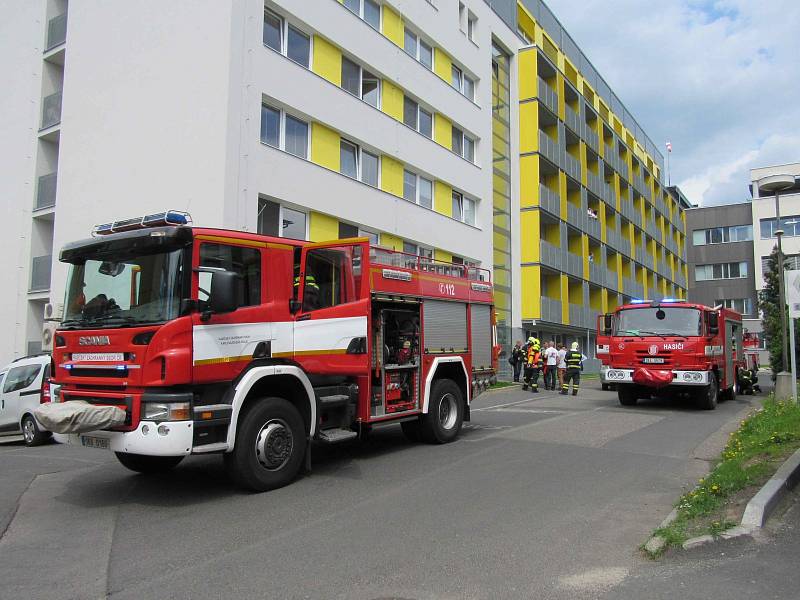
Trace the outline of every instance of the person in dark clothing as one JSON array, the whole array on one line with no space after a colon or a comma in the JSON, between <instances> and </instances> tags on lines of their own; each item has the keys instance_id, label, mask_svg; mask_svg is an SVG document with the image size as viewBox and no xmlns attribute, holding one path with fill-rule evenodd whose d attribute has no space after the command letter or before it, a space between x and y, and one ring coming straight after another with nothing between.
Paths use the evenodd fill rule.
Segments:
<instances>
[{"instance_id":1,"label":"person in dark clothing","mask_svg":"<svg viewBox=\"0 0 800 600\"><path fill-rule=\"evenodd\" d=\"M570 349L565 356L565 361L567 366L564 378L564 382L562 386L561 395L567 395L571 381L572 384L572 395L577 396L580 382L580 374L583 368L583 355L579 350L579 346L577 342L573 342Z\"/></svg>"},{"instance_id":2,"label":"person in dark clothing","mask_svg":"<svg viewBox=\"0 0 800 600\"><path fill-rule=\"evenodd\" d=\"M538 380L543 364L543 360L541 350L540 341L536 338L531 337L528 341L525 369L524 383L522 389L525 390L530 386L533 393L538 393Z\"/></svg>"},{"instance_id":3,"label":"person in dark clothing","mask_svg":"<svg viewBox=\"0 0 800 600\"><path fill-rule=\"evenodd\" d=\"M518 340L511 352L511 356L509 358L509 362L513 368L513 382L519 382L521 372L525 358L525 352L522 346L522 342Z\"/></svg>"}]
</instances>

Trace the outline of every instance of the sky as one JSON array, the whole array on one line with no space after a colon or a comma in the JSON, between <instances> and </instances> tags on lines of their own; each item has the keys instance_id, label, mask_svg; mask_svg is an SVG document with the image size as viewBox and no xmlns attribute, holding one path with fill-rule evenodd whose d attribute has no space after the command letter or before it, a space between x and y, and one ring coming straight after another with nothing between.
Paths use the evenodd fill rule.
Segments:
<instances>
[{"instance_id":1,"label":"sky","mask_svg":"<svg viewBox=\"0 0 800 600\"><path fill-rule=\"evenodd\" d=\"M746 201L749 197L749 168L800 162L800 1L792 0L545 0L549 7L666 158L665 142L671 141L673 148L670 158L671 181L680 187L692 203L707 206Z\"/></svg>"}]
</instances>

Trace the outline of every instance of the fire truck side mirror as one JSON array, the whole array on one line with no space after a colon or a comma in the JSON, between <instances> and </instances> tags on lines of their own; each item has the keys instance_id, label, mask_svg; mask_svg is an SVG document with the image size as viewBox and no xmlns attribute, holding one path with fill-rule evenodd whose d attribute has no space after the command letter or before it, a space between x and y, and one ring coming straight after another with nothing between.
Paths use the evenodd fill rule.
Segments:
<instances>
[{"instance_id":1,"label":"fire truck side mirror","mask_svg":"<svg viewBox=\"0 0 800 600\"><path fill-rule=\"evenodd\" d=\"M715 335L719 333L719 322L717 313L709 313L708 318L709 332L711 335Z\"/></svg>"},{"instance_id":2,"label":"fire truck side mirror","mask_svg":"<svg viewBox=\"0 0 800 600\"><path fill-rule=\"evenodd\" d=\"M217 313L225 313L234 311L237 307L236 290L236 284L237 274L229 271L214 271L212 274L210 294L208 303L212 312Z\"/></svg>"}]
</instances>

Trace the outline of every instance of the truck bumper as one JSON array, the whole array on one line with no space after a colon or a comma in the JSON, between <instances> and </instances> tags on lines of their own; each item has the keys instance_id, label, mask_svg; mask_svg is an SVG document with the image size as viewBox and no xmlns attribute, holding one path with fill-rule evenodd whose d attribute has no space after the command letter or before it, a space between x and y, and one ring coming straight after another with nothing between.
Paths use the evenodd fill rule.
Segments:
<instances>
[{"instance_id":1,"label":"truck bumper","mask_svg":"<svg viewBox=\"0 0 800 600\"><path fill-rule=\"evenodd\" d=\"M704 371L695 371L673 370L673 379L669 386L700 386L709 385L708 372ZM601 369L601 380L603 383L626 384L633 384L633 369L620 369L608 367L604 373Z\"/></svg>"},{"instance_id":2,"label":"truck bumper","mask_svg":"<svg viewBox=\"0 0 800 600\"><path fill-rule=\"evenodd\" d=\"M106 449L116 452L154 456L184 456L191 453L193 441L193 421L157 422L150 421L141 421L136 430L128 432L106 431L102 430L77 434L54 434L56 441L72 445Z\"/></svg>"}]
</instances>

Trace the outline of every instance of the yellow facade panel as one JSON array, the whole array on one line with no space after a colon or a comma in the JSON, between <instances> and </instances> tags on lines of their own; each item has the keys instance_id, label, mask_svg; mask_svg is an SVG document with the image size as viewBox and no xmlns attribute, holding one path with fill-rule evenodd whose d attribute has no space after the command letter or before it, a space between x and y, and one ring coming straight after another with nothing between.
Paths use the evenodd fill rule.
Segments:
<instances>
[{"instance_id":1,"label":"yellow facade panel","mask_svg":"<svg viewBox=\"0 0 800 600\"><path fill-rule=\"evenodd\" d=\"M402 19L396 11L387 4L383 4L382 8L383 20L382 24L383 34L390 40L398 46L402 48L404 44L404 28Z\"/></svg>"},{"instance_id":2,"label":"yellow facade panel","mask_svg":"<svg viewBox=\"0 0 800 600\"><path fill-rule=\"evenodd\" d=\"M447 262L451 262L453 257L451 253L438 248L434 249L434 256L435 260Z\"/></svg>"},{"instance_id":3,"label":"yellow facade panel","mask_svg":"<svg viewBox=\"0 0 800 600\"><path fill-rule=\"evenodd\" d=\"M392 158L385 155L381 157L381 189L396 196L403 197L403 164Z\"/></svg>"},{"instance_id":4,"label":"yellow facade panel","mask_svg":"<svg viewBox=\"0 0 800 600\"><path fill-rule=\"evenodd\" d=\"M437 112L434 117L434 141L452 151L452 124L450 120Z\"/></svg>"},{"instance_id":5,"label":"yellow facade panel","mask_svg":"<svg viewBox=\"0 0 800 600\"><path fill-rule=\"evenodd\" d=\"M389 81L384 79L382 82L382 92L381 105L382 111L399 121L403 120L404 95L403 90Z\"/></svg>"},{"instance_id":6,"label":"yellow facade panel","mask_svg":"<svg viewBox=\"0 0 800 600\"><path fill-rule=\"evenodd\" d=\"M449 84L451 82L452 72L452 62L450 58L442 49L435 47L434 50L434 72L442 79Z\"/></svg>"},{"instance_id":7,"label":"yellow facade panel","mask_svg":"<svg viewBox=\"0 0 800 600\"><path fill-rule=\"evenodd\" d=\"M520 158L520 206L523 208L528 207L539 206L539 186L540 182L539 175L539 159L538 155L528 155Z\"/></svg>"},{"instance_id":8,"label":"yellow facade panel","mask_svg":"<svg viewBox=\"0 0 800 600\"><path fill-rule=\"evenodd\" d=\"M338 172L340 169L340 137L337 132L316 122L312 124L311 149L311 160L315 163Z\"/></svg>"},{"instance_id":9,"label":"yellow facade panel","mask_svg":"<svg viewBox=\"0 0 800 600\"><path fill-rule=\"evenodd\" d=\"M520 105L519 110L520 132L520 152L525 153L536 152L539 148L539 121L538 102L527 102Z\"/></svg>"},{"instance_id":10,"label":"yellow facade panel","mask_svg":"<svg viewBox=\"0 0 800 600\"><path fill-rule=\"evenodd\" d=\"M519 92L519 97L520 101L538 97L537 85L538 83L537 72L537 54L535 49L521 50L518 56Z\"/></svg>"},{"instance_id":11,"label":"yellow facade panel","mask_svg":"<svg viewBox=\"0 0 800 600\"><path fill-rule=\"evenodd\" d=\"M338 86L341 86L342 58L341 51L335 46L319 35L315 35L313 45L313 59L312 68L314 72Z\"/></svg>"},{"instance_id":12,"label":"yellow facade panel","mask_svg":"<svg viewBox=\"0 0 800 600\"><path fill-rule=\"evenodd\" d=\"M452 217L452 188L446 184L440 181L436 181L434 187L434 210L449 217Z\"/></svg>"},{"instance_id":13,"label":"yellow facade panel","mask_svg":"<svg viewBox=\"0 0 800 600\"><path fill-rule=\"evenodd\" d=\"M387 233L380 233L380 245L386 248L398 251L403 251L403 240L397 236Z\"/></svg>"},{"instance_id":14,"label":"yellow facade panel","mask_svg":"<svg viewBox=\"0 0 800 600\"><path fill-rule=\"evenodd\" d=\"M521 259L521 263L532 263L540 261L540 212L535 210L533 211L525 211L520 213L520 237Z\"/></svg>"},{"instance_id":15,"label":"yellow facade panel","mask_svg":"<svg viewBox=\"0 0 800 600\"><path fill-rule=\"evenodd\" d=\"M536 319L541 318L541 271L539 266L523 266L521 269L521 315L523 320Z\"/></svg>"},{"instance_id":16,"label":"yellow facade panel","mask_svg":"<svg viewBox=\"0 0 800 600\"><path fill-rule=\"evenodd\" d=\"M335 217L312 211L309 216L309 236L311 241L318 242L337 239L339 236L339 221Z\"/></svg>"}]
</instances>

